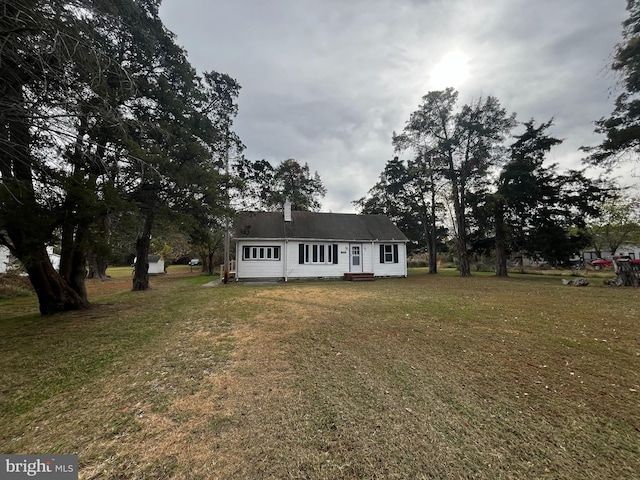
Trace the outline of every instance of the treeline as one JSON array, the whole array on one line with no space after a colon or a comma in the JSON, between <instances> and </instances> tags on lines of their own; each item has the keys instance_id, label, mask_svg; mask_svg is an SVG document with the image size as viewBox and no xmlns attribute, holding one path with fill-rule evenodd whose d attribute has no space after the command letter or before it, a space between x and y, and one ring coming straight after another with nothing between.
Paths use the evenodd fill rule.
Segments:
<instances>
[{"instance_id":1,"label":"treeline","mask_svg":"<svg viewBox=\"0 0 640 480\"><path fill-rule=\"evenodd\" d=\"M458 93L453 89L429 92L399 134L393 133L393 143L398 157L388 161L378 183L365 196L353 203L364 213L386 213L410 236L414 252L428 251L430 272L437 273L437 253L445 249L445 240L454 239L454 248L461 275L470 275L470 254L492 252L495 257L497 276L507 276L507 255L516 252L556 264L563 264L588 245L598 252L607 249L612 253L627 243L640 243L640 209L632 193L618 188L612 180L593 180L584 175L585 170L592 166L603 167L607 173L616 167L638 162L640 150L640 52L640 0L627 0L629 18L623 23L622 40L616 47L611 68L618 75L620 89L612 114L595 122L595 132L605 137L599 145L584 148L583 170L559 171L558 166L545 161L549 152L562 141L551 134L552 120L517 122L515 114L508 114L495 97L481 98L463 106L458 105Z\"/></svg>"},{"instance_id":2,"label":"treeline","mask_svg":"<svg viewBox=\"0 0 640 480\"><path fill-rule=\"evenodd\" d=\"M514 114L507 113L496 98L491 96L458 106L458 92L451 88L441 91L433 91L424 96L418 110L412 113L402 132L392 136L397 153L407 155L406 159L395 158L388 161L378 183L362 198L354 203L365 213L383 213L390 216L410 237L415 251L428 251L430 272L437 273L437 253L443 251L445 241L453 237L455 254L461 275L470 276L470 256L475 253L483 254L493 250L496 260L496 271L499 276L507 276L508 253L516 252L557 264L565 262L592 241L586 230L588 220L596 217L608 189L578 171L558 172L557 166L545 164L546 154L562 141L550 135L551 121L538 124L532 120L519 125ZM520 134L514 133L518 127L524 128Z\"/></svg>"}]
</instances>

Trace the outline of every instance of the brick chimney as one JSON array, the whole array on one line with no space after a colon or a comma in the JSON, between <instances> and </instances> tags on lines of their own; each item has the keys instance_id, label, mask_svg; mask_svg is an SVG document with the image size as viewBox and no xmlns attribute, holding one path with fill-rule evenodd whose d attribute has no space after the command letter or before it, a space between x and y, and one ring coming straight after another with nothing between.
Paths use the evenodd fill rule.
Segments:
<instances>
[{"instance_id":1,"label":"brick chimney","mask_svg":"<svg viewBox=\"0 0 640 480\"><path fill-rule=\"evenodd\" d=\"M284 221L287 222L291 222L292 220L292 208L291 203L288 197L286 198L284 205Z\"/></svg>"}]
</instances>

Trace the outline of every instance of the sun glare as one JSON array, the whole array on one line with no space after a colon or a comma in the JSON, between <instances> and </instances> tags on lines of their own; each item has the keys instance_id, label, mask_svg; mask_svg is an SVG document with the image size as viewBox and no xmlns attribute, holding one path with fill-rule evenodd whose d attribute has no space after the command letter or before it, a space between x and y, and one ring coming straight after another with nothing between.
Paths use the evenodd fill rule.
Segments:
<instances>
[{"instance_id":1,"label":"sun glare","mask_svg":"<svg viewBox=\"0 0 640 480\"><path fill-rule=\"evenodd\" d=\"M469 76L469 71L468 58L464 53L458 52L450 52L443 57L435 66L431 72L430 78L430 82L434 88L441 89L448 87L457 87L463 83Z\"/></svg>"}]
</instances>

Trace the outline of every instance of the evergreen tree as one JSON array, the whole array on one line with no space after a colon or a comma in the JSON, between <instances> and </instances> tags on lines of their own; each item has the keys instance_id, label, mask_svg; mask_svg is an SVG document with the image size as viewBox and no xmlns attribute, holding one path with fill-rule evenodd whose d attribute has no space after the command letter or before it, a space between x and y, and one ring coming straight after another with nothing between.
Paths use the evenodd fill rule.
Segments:
<instances>
[{"instance_id":1,"label":"evergreen tree","mask_svg":"<svg viewBox=\"0 0 640 480\"><path fill-rule=\"evenodd\" d=\"M438 188L443 186L436 178L442 178L434 168L435 160L431 155L420 154L412 161L402 161L397 157L388 161L378 183L371 188L365 197L353 202L363 214L385 214L407 235L411 242L408 246L411 254L427 251L429 260L429 272L433 274L437 273L437 259L438 247L447 230L438 223L438 215L443 206L438 200L441 193ZM398 137L393 137L398 141Z\"/></svg>"},{"instance_id":2,"label":"evergreen tree","mask_svg":"<svg viewBox=\"0 0 640 480\"><path fill-rule=\"evenodd\" d=\"M288 159L273 167L266 159L253 162L244 159L236 165L236 169L238 177L242 183L241 194L245 199L244 208L271 211L282 208L287 198L291 202L293 210L316 211L320 210L320 200L327 192L317 171L311 174L308 164L302 165L294 159Z\"/></svg>"},{"instance_id":3,"label":"evergreen tree","mask_svg":"<svg viewBox=\"0 0 640 480\"><path fill-rule=\"evenodd\" d=\"M614 110L608 118L602 118L596 122L596 132L606 136L601 144L594 148L585 148L590 154L588 161L594 164L610 167L614 166L624 160L630 158L637 162L638 155L640 148L640 0L627 0L627 10L629 14L629 18L623 22L622 40L616 47L614 60L611 67L621 78L623 91L617 97Z\"/></svg>"},{"instance_id":4,"label":"evergreen tree","mask_svg":"<svg viewBox=\"0 0 640 480\"><path fill-rule=\"evenodd\" d=\"M158 17L159 0L48 0L21 0L3 3L0 31L0 239L24 265L35 288L43 315L88 306L84 283L87 254L104 255L109 251L96 237L101 234L106 239L117 218L128 218L127 213L140 214L143 220L137 239L138 261L134 289L148 288L147 257L153 220L161 208L213 210L218 207L220 167L214 156L222 134L213 120L205 81L197 77L185 55ZM60 273L50 265L45 246L59 241L61 245Z\"/></svg>"},{"instance_id":5,"label":"evergreen tree","mask_svg":"<svg viewBox=\"0 0 640 480\"><path fill-rule=\"evenodd\" d=\"M90 223L101 211L99 178L105 171L106 144L90 134L106 123L117 124L118 113L109 108L108 94L103 88L110 78L125 78L125 74L101 47L105 44L106 28L96 28L97 22L109 22L112 5L108 2L99 2L22 0L3 3L3 14L0 18L0 182L0 239L24 265L39 299L41 313L48 314L63 310L85 308L88 303L84 286L84 256L81 246L85 244ZM62 249L60 273L54 270L46 253L46 246L54 242L58 233L61 238ZM127 82L113 82L110 92L128 90Z\"/></svg>"},{"instance_id":6,"label":"evergreen tree","mask_svg":"<svg viewBox=\"0 0 640 480\"><path fill-rule=\"evenodd\" d=\"M586 219L597 213L597 205L603 192L593 181L575 170L563 174L557 173L557 165L544 166L544 161L549 151L562 141L547 134L551 121L536 126L533 120L525 123L525 132L517 136L509 150L510 159L503 168L498 180L495 193L486 196L485 213L477 216L485 218L495 234L496 266L496 275L507 277L507 252L521 252L533 258L543 259L557 265L567 262L571 256L578 253L590 240L585 231Z\"/></svg>"}]
</instances>

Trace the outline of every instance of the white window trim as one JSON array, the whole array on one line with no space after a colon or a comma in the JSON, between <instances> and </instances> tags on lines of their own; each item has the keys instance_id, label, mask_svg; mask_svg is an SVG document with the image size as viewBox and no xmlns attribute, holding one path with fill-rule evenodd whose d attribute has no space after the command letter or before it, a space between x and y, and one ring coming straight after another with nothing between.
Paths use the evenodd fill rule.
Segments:
<instances>
[{"instance_id":1,"label":"white window trim","mask_svg":"<svg viewBox=\"0 0 640 480\"><path fill-rule=\"evenodd\" d=\"M311 243L303 243L304 249L304 265L334 265L334 260L333 256L334 252L334 243L309 242Z\"/></svg>"},{"instance_id":2,"label":"white window trim","mask_svg":"<svg viewBox=\"0 0 640 480\"><path fill-rule=\"evenodd\" d=\"M384 244L384 262L385 264L390 263L394 263L394 256L393 245L391 244Z\"/></svg>"},{"instance_id":3,"label":"white window trim","mask_svg":"<svg viewBox=\"0 0 640 480\"><path fill-rule=\"evenodd\" d=\"M242 251L242 257L243 261L281 261L281 246L248 245L244 245ZM247 255L247 250L250 254Z\"/></svg>"}]
</instances>

